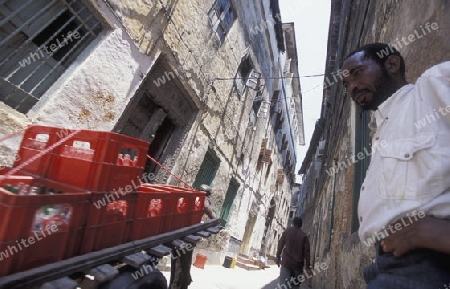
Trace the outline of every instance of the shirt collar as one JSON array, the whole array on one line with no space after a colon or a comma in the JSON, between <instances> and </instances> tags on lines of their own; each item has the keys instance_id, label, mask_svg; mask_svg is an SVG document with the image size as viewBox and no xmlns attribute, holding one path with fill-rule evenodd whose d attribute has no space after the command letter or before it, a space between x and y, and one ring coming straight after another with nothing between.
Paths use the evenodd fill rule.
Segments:
<instances>
[{"instance_id":1,"label":"shirt collar","mask_svg":"<svg viewBox=\"0 0 450 289\"><path fill-rule=\"evenodd\" d=\"M398 104L402 102L404 98L408 93L408 92L414 88L414 84L408 84L403 86L399 89L390 97L380 105L379 106L375 113L377 124L388 117Z\"/></svg>"}]
</instances>

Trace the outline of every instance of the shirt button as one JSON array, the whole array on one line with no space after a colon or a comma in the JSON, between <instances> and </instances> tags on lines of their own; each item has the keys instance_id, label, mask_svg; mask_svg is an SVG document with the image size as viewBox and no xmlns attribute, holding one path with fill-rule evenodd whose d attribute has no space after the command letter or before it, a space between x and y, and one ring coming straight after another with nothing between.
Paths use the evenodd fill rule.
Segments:
<instances>
[{"instance_id":1,"label":"shirt button","mask_svg":"<svg viewBox=\"0 0 450 289\"><path fill-rule=\"evenodd\" d=\"M364 186L362 186L362 192L364 190Z\"/></svg>"},{"instance_id":2,"label":"shirt button","mask_svg":"<svg viewBox=\"0 0 450 289\"><path fill-rule=\"evenodd\" d=\"M360 222L364 221L363 220L362 216L359 217Z\"/></svg>"},{"instance_id":3,"label":"shirt button","mask_svg":"<svg viewBox=\"0 0 450 289\"><path fill-rule=\"evenodd\" d=\"M405 158L409 158L410 157L410 153L409 155L408 153L404 155Z\"/></svg>"}]
</instances>

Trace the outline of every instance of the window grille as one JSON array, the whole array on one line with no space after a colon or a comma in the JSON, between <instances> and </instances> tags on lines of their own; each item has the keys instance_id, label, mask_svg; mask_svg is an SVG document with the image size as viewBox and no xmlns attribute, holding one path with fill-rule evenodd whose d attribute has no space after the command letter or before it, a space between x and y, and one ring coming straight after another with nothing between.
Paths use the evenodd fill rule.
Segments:
<instances>
[{"instance_id":1,"label":"window grille","mask_svg":"<svg viewBox=\"0 0 450 289\"><path fill-rule=\"evenodd\" d=\"M0 57L0 101L23 113L28 112L63 73L89 43L96 38L103 28L101 23L80 0L67 1L59 0L2 0L0 4L0 49L2 53Z\"/></svg>"}]
</instances>

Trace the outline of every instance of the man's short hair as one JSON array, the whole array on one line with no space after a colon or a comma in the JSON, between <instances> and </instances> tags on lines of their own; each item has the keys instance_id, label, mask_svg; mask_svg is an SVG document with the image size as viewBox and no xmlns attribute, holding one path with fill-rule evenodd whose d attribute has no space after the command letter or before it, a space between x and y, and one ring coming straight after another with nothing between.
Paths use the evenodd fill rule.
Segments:
<instances>
[{"instance_id":1,"label":"man's short hair","mask_svg":"<svg viewBox=\"0 0 450 289\"><path fill-rule=\"evenodd\" d=\"M212 193L212 188L209 186L205 184L202 184L199 189L201 191L202 191L206 192L207 196L211 195Z\"/></svg>"},{"instance_id":2,"label":"man's short hair","mask_svg":"<svg viewBox=\"0 0 450 289\"><path fill-rule=\"evenodd\" d=\"M293 222L294 226L301 227L302 227L302 218L300 217L295 217L293 220Z\"/></svg>"},{"instance_id":3,"label":"man's short hair","mask_svg":"<svg viewBox=\"0 0 450 289\"><path fill-rule=\"evenodd\" d=\"M395 55L400 57L400 71L401 75L405 80L405 62L403 57L397 49L392 45L387 44L383 43L371 43L373 44L368 44L360 47L350 53L344 60L346 60L355 54L359 52L364 52L364 57L371 59L378 63L384 69L384 64L387 60L388 56Z\"/></svg>"}]
</instances>

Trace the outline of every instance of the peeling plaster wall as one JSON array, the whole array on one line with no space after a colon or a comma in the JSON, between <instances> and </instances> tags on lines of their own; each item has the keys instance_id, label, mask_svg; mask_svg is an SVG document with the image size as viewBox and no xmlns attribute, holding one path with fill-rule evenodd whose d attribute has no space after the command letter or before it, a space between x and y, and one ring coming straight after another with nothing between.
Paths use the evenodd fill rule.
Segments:
<instances>
[{"instance_id":1,"label":"peeling plaster wall","mask_svg":"<svg viewBox=\"0 0 450 289\"><path fill-rule=\"evenodd\" d=\"M34 115L33 121L37 123L63 127L102 130L111 130L138 87L143 78L139 75L148 71L153 63L150 57L139 52L134 44L123 29L115 29L109 33L90 53L88 58L76 69L52 95L45 95L46 100Z\"/></svg>"}]
</instances>

